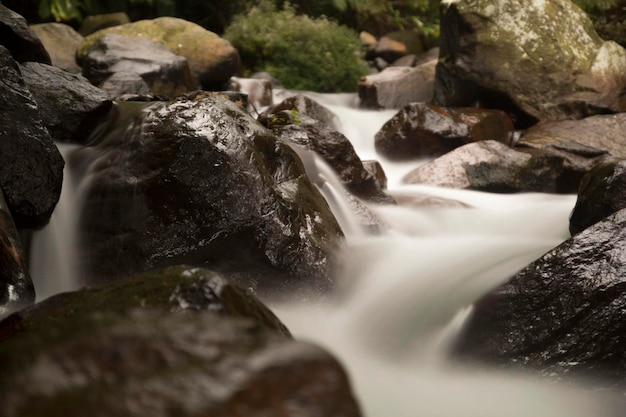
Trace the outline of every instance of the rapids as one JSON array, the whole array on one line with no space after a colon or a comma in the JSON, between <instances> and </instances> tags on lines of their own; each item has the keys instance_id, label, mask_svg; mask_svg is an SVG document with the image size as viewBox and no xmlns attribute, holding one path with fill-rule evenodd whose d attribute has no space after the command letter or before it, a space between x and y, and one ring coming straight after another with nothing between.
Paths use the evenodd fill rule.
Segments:
<instances>
[{"instance_id":1,"label":"rapids","mask_svg":"<svg viewBox=\"0 0 626 417\"><path fill-rule=\"evenodd\" d=\"M401 177L420 162L395 164L376 155L373 136L395 111L360 111L355 105L357 98L354 94L307 94L336 113L341 123L341 131L350 139L361 159L378 159L388 175L389 193L408 195L418 193L458 200L470 208L412 208L404 206L369 206L385 226L385 232L373 235L364 230L353 220L338 181L322 162L318 166L321 188L347 235L342 269L336 278L339 285L337 297L323 302L312 302L306 305L270 304L271 309L279 316L296 337L317 343L336 355L348 371L357 397L366 417L532 417L599 417L612 415L606 393L594 392L593 387L549 384L533 376L475 369L455 363L447 357L448 349L474 301L568 237L568 216L576 201L573 195L522 194L502 195L401 184ZM76 206L80 203L80 186L66 170L62 196L49 225L34 237L31 253L31 272L40 300L56 293L76 289L71 268L74 253L72 242ZM72 146L60 146L65 158L72 150ZM56 277L57 281L49 281L44 277ZM279 91L275 102L282 100Z\"/></svg>"}]
</instances>

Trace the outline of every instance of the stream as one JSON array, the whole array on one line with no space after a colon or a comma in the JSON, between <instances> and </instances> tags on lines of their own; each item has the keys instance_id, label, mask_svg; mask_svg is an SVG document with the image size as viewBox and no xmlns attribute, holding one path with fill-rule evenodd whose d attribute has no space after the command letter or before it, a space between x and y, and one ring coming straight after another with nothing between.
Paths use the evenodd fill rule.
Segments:
<instances>
[{"instance_id":1,"label":"stream","mask_svg":"<svg viewBox=\"0 0 626 417\"><path fill-rule=\"evenodd\" d=\"M310 303L305 305L269 304L271 308L297 338L321 345L339 358L349 373L355 393L366 417L532 417L592 417L610 416L605 393L594 391L593 387L562 386L540 380L535 376L476 369L453 362L447 355L449 347L475 300L508 279L516 272L569 237L568 218L575 202L576 196L531 193L507 195L402 184L401 177L421 162L394 163L378 156L374 148L374 135L396 111L367 111L356 108L356 94L307 94L337 114L341 122L341 130L351 141L361 159L378 159L387 173L389 194L407 196L420 194L456 200L470 207L369 206L386 227L384 233L373 234L356 226L344 227L347 237L342 269L338 277L338 296L331 301ZM34 237L31 252L31 272L40 300L59 292L73 290L78 284L72 280L72 245L74 210L80 200L80 183L73 183L72 175L65 175L63 193L49 225ZM329 181L335 197L327 197L338 218L350 218L335 181ZM66 157L75 145L64 145L59 147ZM57 282L45 281L44 276L59 277Z\"/></svg>"}]
</instances>

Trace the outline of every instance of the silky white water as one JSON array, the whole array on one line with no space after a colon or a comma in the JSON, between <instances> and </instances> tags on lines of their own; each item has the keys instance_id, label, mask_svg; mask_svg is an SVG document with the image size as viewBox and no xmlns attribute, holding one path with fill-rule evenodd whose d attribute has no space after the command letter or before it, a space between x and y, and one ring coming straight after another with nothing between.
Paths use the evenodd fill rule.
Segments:
<instances>
[{"instance_id":1,"label":"silky white water","mask_svg":"<svg viewBox=\"0 0 626 417\"><path fill-rule=\"evenodd\" d=\"M391 194L412 195L418 193L457 200L468 206L451 208L369 205L383 226L380 234L373 234L359 227L351 216L340 186L326 165L318 162L316 183L330 202L347 235L342 271L337 275L338 293L332 300L304 305L270 305L297 338L320 344L340 359L350 376L356 396L366 417L578 417L599 417L611 415L604 395L586 387L577 389L548 384L531 375L517 375L467 368L451 362L446 355L449 347L474 301L568 237L568 217L575 201L575 196L536 194L502 195L401 184L401 177L420 161L398 164L379 157L374 148L374 134L396 111L365 111L355 108L355 94L325 95L310 93L312 97L339 115L342 132L350 139L361 158L380 160L387 174ZM39 300L58 292L76 289L77 283L72 280L72 233L77 201L73 185L64 185L61 200L48 227L36 235L33 243L31 270Z\"/></svg>"}]
</instances>

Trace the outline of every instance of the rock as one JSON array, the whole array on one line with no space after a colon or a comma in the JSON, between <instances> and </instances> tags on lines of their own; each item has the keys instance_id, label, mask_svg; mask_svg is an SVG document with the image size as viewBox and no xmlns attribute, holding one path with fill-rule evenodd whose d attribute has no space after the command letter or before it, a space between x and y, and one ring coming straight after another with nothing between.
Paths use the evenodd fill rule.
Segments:
<instances>
[{"instance_id":1,"label":"rock","mask_svg":"<svg viewBox=\"0 0 626 417\"><path fill-rule=\"evenodd\" d=\"M143 38L113 34L107 34L96 39L82 60L83 75L95 85L99 85L113 74L117 72L134 72L140 75L153 93L174 97L184 93L197 90L199 86L198 82L191 73L187 60L181 56L177 56L167 48L160 44ZM135 94L140 94L136 90Z\"/></svg>"},{"instance_id":2,"label":"rock","mask_svg":"<svg viewBox=\"0 0 626 417\"><path fill-rule=\"evenodd\" d=\"M454 353L459 359L476 361L504 368L531 368L550 378L581 377L598 379L593 387L625 386L626 380L626 304L626 210L622 210L588 228L549 252L516 275L508 282L486 296L476 304L457 341Z\"/></svg>"},{"instance_id":3,"label":"rock","mask_svg":"<svg viewBox=\"0 0 626 417\"><path fill-rule=\"evenodd\" d=\"M582 178L576 204L570 218L570 231L572 235L576 234L616 212L626 207L626 160L622 159L610 158L603 161L597 165Z\"/></svg>"},{"instance_id":4,"label":"rock","mask_svg":"<svg viewBox=\"0 0 626 417\"><path fill-rule=\"evenodd\" d=\"M436 59L415 67L404 67L396 66L388 67L379 73L365 76L358 80L358 91L360 102L360 107L378 109L400 109L414 102L429 102L433 97Z\"/></svg>"},{"instance_id":5,"label":"rock","mask_svg":"<svg viewBox=\"0 0 626 417\"><path fill-rule=\"evenodd\" d=\"M503 111L474 108L442 108L424 103L412 103L401 110L387 122L383 126L375 136L375 148L381 155L394 160L406 160L427 157L438 156L471 142L486 140L495 140L507 144L511 141L513 126L509 117Z\"/></svg>"},{"instance_id":6,"label":"rock","mask_svg":"<svg viewBox=\"0 0 626 417\"><path fill-rule=\"evenodd\" d=\"M595 114L626 111L626 99L622 93L626 84L626 51L613 41L603 42L594 30L592 23L584 12L568 0L545 0L530 3L522 0L501 1L497 0L480 1L455 0L442 2L441 17L441 54L436 76L435 103L442 106L457 107L473 105L478 102L483 107L503 109L514 115L518 128L528 127L538 120L547 121L581 118Z\"/></svg>"},{"instance_id":7,"label":"rock","mask_svg":"<svg viewBox=\"0 0 626 417\"><path fill-rule=\"evenodd\" d=\"M411 184L423 184L453 188L505 193L518 192L556 192L558 178L562 168L563 160L546 152L542 153L531 154L514 150L501 143L489 140L468 144L446 154L415 169L405 176L403 182Z\"/></svg>"},{"instance_id":8,"label":"rock","mask_svg":"<svg viewBox=\"0 0 626 417\"><path fill-rule=\"evenodd\" d=\"M248 78L232 77L229 82L229 90L240 92L246 94L248 97L248 102L254 107L250 110L257 111L265 107L271 106L273 103L273 89L271 81L262 79Z\"/></svg>"},{"instance_id":9,"label":"rock","mask_svg":"<svg viewBox=\"0 0 626 417\"><path fill-rule=\"evenodd\" d=\"M77 48L83 42L84 37L67 24L59 23L43 23L31 25L30 28L41 41L46 50L50 56L52 65L62 69L71 73L80 73L81 69L76 63L75 57Z\"/></svg>"},{"instance_id":10,"label":"rock","mask_svg":"<svg viewBox=\"0 0 626 417\"><path fill-rule=\"evenodd\" d=\"M20 242L20 238L14 224L12 217L1 190L0 192L0 241L2 244L0 246L0 318L29 305L35 301L35 290L29 273L25 255Z\"/></svg>"},{"instance_id":11,"label":"rock","mask_svg":"<svg viewBox=\"0 0 626 417\"><path fill-rule=\"evenodd\" d=\"M90 15L85 17L80 25L79 32L82 36L87 36L97 31L112 27L130 23L130 18L125 12L115 12L113 13L109 13L94 15Z\"/></svg>"},{"instance_id":12,"label":"rock","mask_svg":"<svg viewBox=\"0 0 626 417\"><path fill-rule=\"evenodd\" d=\"M379 57L383 59L388 62L392 62L397 59L407 54L407 47L403 42L395 40L387 36L382 36L378 41L373 51L372 51L375 57Z\"/></svg>"},{"instance_id":13,"label":"rock","mask_svg":"<svg viewBox=\"0 0 626 417\"><path fill-rule=\"evenodd\" d=\"M582 177L601 161L610 156L621 158L626 158L626 146L624 146L624 132L626 128L626 114L617 114L613 115L598 115L579 120L540 123L523 132L515 147L548 150L561 156L564 160L564 169L563 188L564 192L576 193Z\"/></svg>"},{"instance_id":14,"label":"rock","mask_svg":"<svg viewBox=\"0 0 626 417\"><path fill-rule=\"evenodd\" d=\"M338 129L340 126L340 120L332 111L306 95L298 94L286 98L278 104L267 109L259 118L262 123L267 126L274 124L285 124L278 121L272 123L272 117L277 116L282 112L286 112L290 114L289 119L293 119L292 123L299 124L306 123L304 119L308 118L317 121L331 128Z\"/></svg>"},{"instance_id":15,"label":"rock","mask_svg":"<svg viewBox=\"0 0 626 417\"><path fill-rule=\"evenodd\" d=\"M90 176L91 182L85 186L85 204L81 211L80 240L83 280L89 283L111 281L157 267L185 263L217 269L237 278L240 285L278 296L282 292L304 295L310 291L317 292L333 287L330 272L332 256L342 240L342 233L326 202L307 178L301 161L288 145L280 141L239 106L217 95L168 103L127 103L118 122L127 127L126 132L106 134L77 155L92 170L79 176Z\"/></svg>"},{"instance_id":16,"label":"rock","mask_svg":"<svg viewBox=\"0 0 626 417\"><path fill-rule=\"evenodd\" d=\"M379 189L383 190L387 190L387 177L382 166L379 161L375 160L363 160L362 163L365 170L370 173L376 182Z\"/></svg>"},{"instance_id":17,"label":"rock","mask_svg":"<svg viewBox=\"0 0 626 417\"><path fill-rule=\"evenodd\" d=\"M113 74L100 84L100 88L107 93L108 97L112 99L117 99L125 95L133 95L146 96L150 94L150 88L141 76L135 72L121 71Z\"/></svg>"},{"instance_id":18,"label":"rock","mask_svg":"<svg viewBox=\"0 0 626 417\"><path fill-rule=\"evenodd\" d=\"M53 140L59 142L86 143L92 131L105 119L112 107L112 103L105 92L91 85L87 79L77 74L72 74L58 68L43 64L31 62L22 64L20 68L25 81L37 104L43 124L48 130Z\"/></svg>"},{"instance_id":19,"label":"rock","mask_svg":"<svg viewBox=\"0 0 626 417\"><path fill-rule=\"evenodd\" d=\"M3 416L51 417L77 414L95 416L147 416L196 417L202 415L236 416L241 415L291 416L294 408L303 416L331 415L353 417L360 415L345 372L333 357L318 347L293 340L285 333L286 329L272 327L278 320L258 300L211 271L178 267L154 272L119 283L55 296L33 307L11 316L0 323L0 400L3 405ZM272 317L270 321L253 309Z\"/></svg>"},{"instance_id":20,"label":"rock","mask_svg":"<svg viewBox=\"0 0 626 417\"><path fill-rule=\"evenodd\" d=\"M51 64L50 56L42 43L29 27L25 19L20 15L9 9L0 3L0 45L5 47L17 62L28 62L30 61Z\"/></svg>"},{"instance_id":21,"label":"rock","mask_svg":"<svg viewBox=\"0 0 626 417\"><path fill-rule=\"evenodd\" d=\"M148 39L161 44L177 55L185 57L188 61L191 71L199 80L203 89L209 90L219 88L240 70L240 59L237 50L226 40L196 24L172 17L161 17L154 19L134 22L101 30L87 37L77 52L77 60L80 65L93 44L101 37L107 34L115 34L129 36L137 36Z\"/></svg>"},{"instance_id":22,"label":"rock","mask_svg":"<svg viewBox=\"0 0 626 417\"><path fill-rule=\"evenodd\" d=\"M38 228L46 225L59 198L62 184L64 161L42 122L36 102L27 87L17 65L6 48L0 46L0 187L3 191L8 206L18 229L27 228Z\"/></svg>"}]
</instances>

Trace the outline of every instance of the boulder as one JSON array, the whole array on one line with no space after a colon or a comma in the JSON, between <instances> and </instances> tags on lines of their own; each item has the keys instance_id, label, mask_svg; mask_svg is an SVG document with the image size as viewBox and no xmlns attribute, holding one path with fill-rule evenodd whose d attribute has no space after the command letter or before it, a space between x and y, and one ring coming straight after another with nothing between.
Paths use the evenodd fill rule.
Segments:
<instances>
[{"instance_id":1,"label":"boulder","mask_svg":"<svg viewBox=\"0 0 626 417\"><path fill-rule=\"evenodd\" d=\"M517 151L501 143L494 141L482 141L465 145L425 164L412 171L404 177L403 182L411 184L424 184L444 187L504 193L519 192L556 192L558 179L562 169L563 160L546 152L533 154Z\"/></svg>"},{"instance_id":2,"label":"boulder","mask_svg":"<svg viewBox=\"0 0 626 417\"><path fill-rule=\"evenodd\" d=\"M86 53L82 60L83 75L97 86L117 72L134 72L140 75L153 93L174 97L180 94L196 90L200 87L198 82L191 72L187 61L184 57L176 55L163 45L144 38L129 36L124 36L110 33L97 38Z\"/></svg>"},{"instance_id":3,"label":"boulder","mask_svg":"<svg viewBox=\"0 0 626 417\"><path fill-rule=\"evenodd\" d=\"M358 417L360 413L344 371L335 358L316 346L292 340L284 327L272 313L248 292L234 286L213 271L184 267L178 267L150 273L115 284L58 295L9 317L0 323L0 398L3 416L53 417L67 415L111 416L116 415L177 417L263 415L289 416L295 408L301 416L334 415L344 417Z\"/></svg>"},{"instance_id":4,"label":"boulder","mask_svg":"<svg viewBox=\"0 0 626 417\"><path fill-rule=\"evenodd\" d=\"M433 98L436 60L432 60L415 67L408 67L394 66L386 68L381 72L363 77L358 81L358 92L360 101L359 105L363 108L382 109L400 109L414 102L429 102Z\"/></svg>"},{"instance_id":5,"label":"boulder","mask_svg":"<svg viewBox=\"0 0 626 417\"><path fill-rule=\"evenodd\" d=\"M375 147L380 154L390 159L397 160L407 160L419 158L438 156L471 142L486 140L494 140L508 144L512 141L513 125L509 117L503 111L474 108L443 108L423 103L413 103L405 107L384 124L375 137Z\"/></svg>"},{"instance_id":6,"label":"boulder","mask_svg":"<svg viewBox=\"0 0 626 417\"><path fill-rule=\"evenodd\" d=\"M570 217L570 225L569 229L572 235L576 234L616 212L626 207L626 160L613 158L603 160L582 178L575 207Z\"/></svg>"},{"instance_id":7,"label":"boulder","mask_svg":"<svg viewBox=\"0 0 626 417\"><path fill-rule=\"evenodd\" d=\"M1 190L0 191L0 241L2 244L0 246L0 318L29 305L35 301L35 290L29 273L25 255L21 245L20 238L16 229L11 215Z\"/></svg>"},{"instance_id":8,"label":"boulder","mask_svg":"<svg viewBox=\"0 0 626 417\"><path fill-rule=\"evenodd\" d=\"M25 82L38 106L41 119L54 141L84 144L88 139L92 131L105 119L112 107L112 103L105 92L89 83L87 79L77 74L72 74L59 68L39 63L30 62L22 64L20 68Z\"/></svg>"},{"instance_id":9,"label":"boulder","mask_svg":"<svg viewBox=\"0 0 626 417\"><path fill-rule=\"evenodd\" d=\"M0 187L3 191L17 228L38 228L46 225L59 199L62 184L64 161L52 140L48 131L43 125L37 104L26 85L17 65L6 48L0 46Z\"/></svg>"},{"instance_id":10,"label":"boulder","mask_svg":"<svg viewBox=\"0 0 626 417\"><path fill-rule=\"evenodd\" d=\"M527 127L538 120L547 121L581 118L595 114L626 111L626 98L623 93L626 82L626 51L614 42L600 39L587 15L569 0L546 0L530 2L524 0L498 1L444 0L441 11L441 53L436 76L435 103L442 106L458 107L479 104L484 107L502 109L512 114L518 127Z\"/></svg>"},{"instance_id":11,"label":"boulder","mask_svg":"<svg viewBox=\"0 0 626 417\"><path fill-rule=\"evenodd\" d=\"M42 43L35 33L30 29L25 19L20 15L9 9L0 3L0 45L7 49L16 61L21 62L39 62L47 64L51 64L50 56Z\"/></svg>"},{"instance_id":12,"label":"boulder","mask_svg":"<svg viewBox=\"0 0 626 417\"><path fill-rule=\"evenodd\" d=\"M161 44L177 55L185 57L188 61L191 71L199 80L203 88L208 90L222 87L240 68L240 60L238 52L228 41L196 24L181 19L170 17L161 17L156 19L144 20L104 29L87 36L77 53L77 60L80 65L98 38L111 33L121 35L142 37Z\"/></svg>"},{"instance_id":13,"label":"boulder","mask_svg":"<svg viewBox=\"0 0 626 417\"><path fill-rule=\"evenodd\" d=\"M298 94L286 98L278 104L272 106L263 112L259 119L266 126L275 125L284 125L281 121L280 112L288 112L288 119L295 124L301 124L305 123L307 118L321 123L331 128L338 129L341 123L337 115L327 108L308 96L302 94Z\"/></svg>"},{"instance_id":14,"label":"boulder","mask_svg":"<svg viewBox=\"0 0 626 417\"><path fill-rule=\"evenodd\" d=\"M580 377L597 379L594 388L623 386L626 382L626 250L626 210L621 210L608 218L591 226L549 252L513 277L509 282L496 289L477 302L456 343L453 354L461 360L468 360L503 368L531 368L550 378Z\"/></svg>"},{"instance_id":15,"label":"boulder","mask_svg":"<svg viewBox=\"0 0 626 417\"><path fill-rule=\"evenodd\" d=\"M125 277L153 268L182 262L226 271L236 277L241 285L277 296L282 292L294 294L323 291L333 286L330 274L332 256L342 241L342 233L326 202L306 176L302 163L294 151L251 117L244 109L216 93L168 103L124 103L119 122L128 127L122 132L103 132L103 136L94 140L91 147L80 151L81 164L91 167L89 172L78 175L91 178L85 186L84 206L81 210L79 243L83 282L90 283L103 282Z\"/></svg>"},{"instance_id":16,"label":"boulder","mask_svg":"<svg viewBox=\"0 0 626 417\"><path fill-rule=\"evenodd\" d=\"M122 71L120 72L115 72L100 84L100 89L106 92L109 98L114 99L118 99L122 96L129 95L134 95L145 96L151 94L149 86L140 75L135 72Z\"/></svg>"},{"instance_id":17,"label":"boulder","mask_svg":"<svg viewBox=\"0 0 626 417\"><path fill-rule=\"evenodd\" d=\"M50 56L52 65L72 73L80 73L81 69L76 63L75 57L77 48L85 38L70 26L66 24L53 22L54 23L44 23L31 25L30 28L41 41L46 50Z\"/></svg>"}]
</instances>

